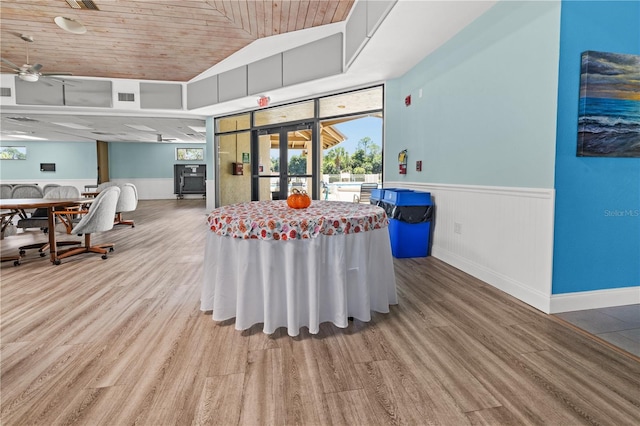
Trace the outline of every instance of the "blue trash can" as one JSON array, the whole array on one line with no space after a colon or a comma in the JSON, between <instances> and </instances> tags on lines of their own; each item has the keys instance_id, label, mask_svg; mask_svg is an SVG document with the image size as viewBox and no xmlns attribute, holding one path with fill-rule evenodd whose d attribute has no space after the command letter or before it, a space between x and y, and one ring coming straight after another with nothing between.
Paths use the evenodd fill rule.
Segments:
<instances>
[{"instance_id":1,"label":"blue trash can","mask_svg":"<svg viewBox=\"0 0 640 426\"><path fill-rule=\"evenodd\" d=\"M371 203L381 207L384 209L388 217L391 218L393 209L395 206L389 202L385 200L385 192L391 191L398 192L415 192L414 190L401 188L383 188L381 189L376 189L372 190L370 201Z\"/></svg>"},{"instance_id":2,"label":"blue trash can","mask_svg":"<svg viewBox=\"0 0 640 426\"><path fill-rule=\"evenodd\" d=\"M376 189L372 189L370 196L370 204L374 204L375 205L380 206L384 195L384 189L378 188Z\"/></svg>"},{"instance_id":3,"label":"blue trash can","mask_svg":"<svg viewBox=\"0 0 640 426\"><path fill-rule=\"evenodd\" d=\"M431 230L431 221L433 213L433 205L430 193L418 191L406 190L385 189L382 202L386 205L385 209L389 217L389 227L392 255L397 258L426 257L429 251Z\"/></svg>"}]
</instances>

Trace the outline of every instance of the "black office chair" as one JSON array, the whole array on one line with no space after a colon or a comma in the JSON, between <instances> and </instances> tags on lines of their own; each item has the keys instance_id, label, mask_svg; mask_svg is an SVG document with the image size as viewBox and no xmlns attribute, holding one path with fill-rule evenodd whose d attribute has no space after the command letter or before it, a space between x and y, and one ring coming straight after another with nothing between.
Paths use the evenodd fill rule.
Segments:
<instances>
[{"instance_id":1,"label":"black office chair","mask_svg":"<svg viewBox=\"0 0 640 426\"><path fill-rule=\"evenodd\" d=\"M37 208L30 217L20 219L16 226L23 229L34 228L40 228L45 234L48 232L55 232L55 230L48 230L48 209L44 208ZM43 198L49 199L76 198L80 198L80 192L75 186L58 186L50 189ZM44 252L50 248L48 240L44 242L31 244L19 247L19 253L21 256L25 254L27 249L38 249L40 256L43 257L47 254ZM60 241L55 244L61 246L76 245L82 243L79 241Z\"/></svg>"}]
</instances>

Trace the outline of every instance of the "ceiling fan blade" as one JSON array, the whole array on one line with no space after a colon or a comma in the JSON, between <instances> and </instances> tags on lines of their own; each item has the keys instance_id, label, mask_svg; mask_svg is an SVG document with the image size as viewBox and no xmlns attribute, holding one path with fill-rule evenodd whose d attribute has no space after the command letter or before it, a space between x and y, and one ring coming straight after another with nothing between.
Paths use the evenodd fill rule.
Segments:
<instances>
[{"instance_id":1,"label":"ceiling fan blade","mask_svg":"<svg viewBox=\"0 0 640 426\"><path fill-rule=\"evenodd\" d=\"M36 63L29 68L28 72L34 73L38 73L43 66L40 64Z\"/></svg>"},{"instance_id":2,"label":"ceiling fan blade","mask_svg":"<svg viewBox=\"0 0 640 426\"><path fill-rule=\"evenodd\" d=\"M1 63L0 64L1 69L2 67L2 72L6 72L5 69L8 70L10 69L11 70L15 72L19 72L20 71L13 68L8 66L9 65L5 65Z\"/></svg>"},{"instance_id":3,"label":"ceiling fan blade","mask_svg":"<svg viewBox=\"0 0 640 426\"><path fill-rule=\"evenodd\" d=\"M42 76L60 76L69 75L69 76L73 75L72 73L68 72L48 72L46 73L41 73Z\"/></svg>"},{"instance_id":4,"label":"ceiling fan blade","mask_svg":"<svg viewBox=\"0 0 640 426\"><path fill-rule=\"evenodd\" d=\"M14 70L17 71L21 71L20 67L19 67L13 63L3 58L0 58L0 60L6 64Z\"/></svg>"}]
</instances>

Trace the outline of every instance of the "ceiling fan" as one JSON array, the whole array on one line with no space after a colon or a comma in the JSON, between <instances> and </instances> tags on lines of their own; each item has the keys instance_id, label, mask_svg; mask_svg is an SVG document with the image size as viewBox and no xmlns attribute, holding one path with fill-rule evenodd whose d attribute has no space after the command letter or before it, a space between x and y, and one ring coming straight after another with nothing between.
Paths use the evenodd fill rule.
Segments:
<instances>
[{"instance_id":1,"label":"ceiling fan","mask_svg":"<svg viewBox=\"0 0 640 426\"><path fill-rule=\"evenodd\" d=\"M29 43L35 41L31 35L20 34L19 37L26 42L26 63L20 67L5 58L0 58L0 60L5 64L0 64L0 66L12 69L18 76L21 80L29 82L37 82L42 78L60 83L65 83L65 81L54 78L52 76L73 75L70 73L62 72L42 73L41 70L43 66L40 64L36 63L32 65L29 64ZM45 83L50 85L48 82L43 80Z\"/></svg>"},{"instance_id":2,"label":"ceiling fan","mask_svg":"<svg viewBox=\"0 0 640 426\"><path fill-rule=\"evenodd\" d=\"M172 142L178 140L175 138L165 138L161 135L163 134L157 134L157 142Z\"/></svg>"}]
</instances>

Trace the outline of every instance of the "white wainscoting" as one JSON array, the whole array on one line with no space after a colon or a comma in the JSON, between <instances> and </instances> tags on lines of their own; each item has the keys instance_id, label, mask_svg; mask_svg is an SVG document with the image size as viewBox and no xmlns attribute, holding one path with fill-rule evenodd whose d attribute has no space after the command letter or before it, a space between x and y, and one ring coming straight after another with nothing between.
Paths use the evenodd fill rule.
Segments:
<instances>
[{"instance_id":1,"label":"white wainscoting","mask_svg":"<svg viewBox=\"0 0 640 426\"><path fill-rule=\"evenodd\" d=\"M126 179L110 179L118 184L127 183L133 183L136 187L139 199L144 200L177 199L177 194L174 193L174 178L160 178L144 179L128 178ZM184 199L202 199L203 195L201 194L184 194Z\"/></svg>"},{"instance_id":2,"label":"white wainscoting","mask_svg":"<svg viewBox=\"0 0 640 426\"><path fill-rule=\"evenodd\" d=\"M551 189L499 187L385 182L385 187L402 187L430 192L435 206L431 255L484 281L530 305L546 313L550 313L553 247L554 205L555 191Z\"/></svg>"},{"instance_id":3,"label":"white wainscoting","mask_svg":"<svg viewBox=\"0 0 640 426\"><path fill-rule=\"evenodd\" d=\"M170 199L176 199L176 194L174 194L174 178L148 178L144 179L130 178L125 179L111 179L111 181L119 184L126 183L131 183L135 185L138 193L138 199L143 200Z\"/></svg>"}]
</instances>

